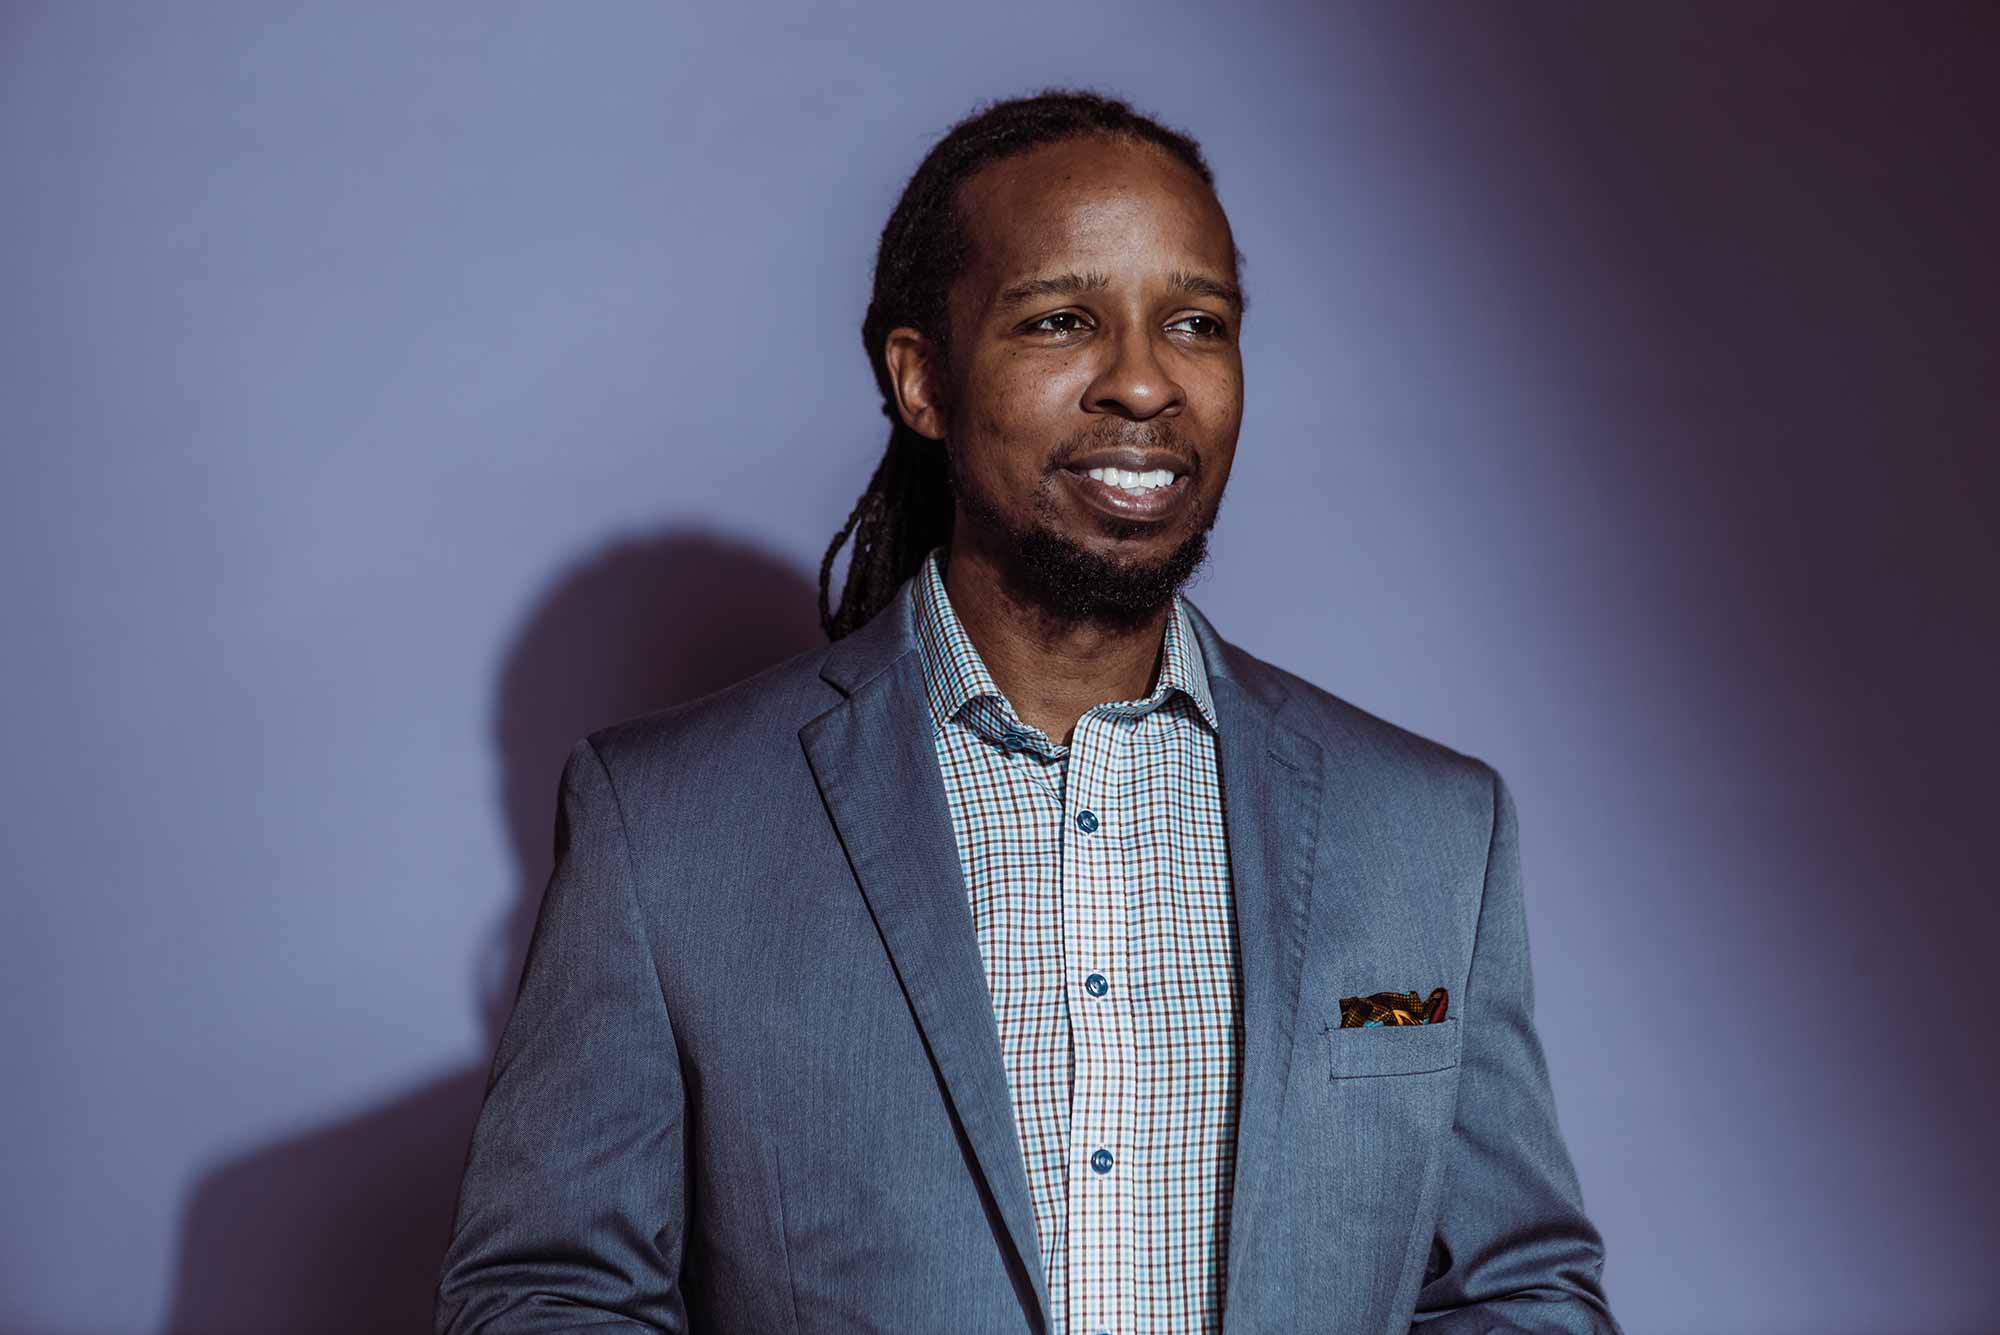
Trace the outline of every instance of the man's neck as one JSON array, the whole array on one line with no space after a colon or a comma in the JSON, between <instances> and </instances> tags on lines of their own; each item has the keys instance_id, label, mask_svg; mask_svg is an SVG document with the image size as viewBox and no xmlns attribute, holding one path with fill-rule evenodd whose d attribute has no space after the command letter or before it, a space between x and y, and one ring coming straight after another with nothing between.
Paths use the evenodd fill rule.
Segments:
<instances>
[{"instance_id":1,"label":"man's neck","mask_svg":"<svg viewBox=\"0 0 2000 1335\"><path fill-rule=\"evenodd\" d=\"M953 609L994 680L1022 720L1065 745L1081 715L1096 704L1142 698L1150 693L1158 676L1170 603L1136 624L1113 624L1057 618L1010 589L1003 573L978 549L953 547L945 567L945 587Z\"/></svg>"}]
</instances>

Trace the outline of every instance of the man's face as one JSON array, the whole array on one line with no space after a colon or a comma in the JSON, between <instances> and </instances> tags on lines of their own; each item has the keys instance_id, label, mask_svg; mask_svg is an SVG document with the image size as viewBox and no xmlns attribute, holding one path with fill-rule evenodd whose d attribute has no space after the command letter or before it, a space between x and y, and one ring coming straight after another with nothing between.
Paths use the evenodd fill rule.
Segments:
<instances>
[{"instance_id":1,"label":"man's face","mask_svg":"<svg viewBox=\"0 0 2000 1335\"><path fill-rule=\"evenodd\" d=\"M1151 145L1092 136L1051 145L988 166L966 182L958 196L971 253L950 295L951 326L945 436L958 508L954 544L975 544L1027 596L1057 618L1128 622L1158 609L1201 563L1232 464L1244 404L1235 249L1226 217L1213 193L1194 173Z\"/></svg>"}]
</instances>

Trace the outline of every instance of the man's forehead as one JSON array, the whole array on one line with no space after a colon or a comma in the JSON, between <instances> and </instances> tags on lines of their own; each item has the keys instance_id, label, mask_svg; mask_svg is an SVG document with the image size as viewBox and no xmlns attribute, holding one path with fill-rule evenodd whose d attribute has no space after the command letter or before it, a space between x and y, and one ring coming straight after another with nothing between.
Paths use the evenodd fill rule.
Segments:
<instances>
[{"instance_id":1,"label":"man's forehead","mask_svg":"<svg viewBox=\"0 0 2000 1335\"><path fill-rule=\"evenodd\" d=\"M1027 286L1059 279L1084 291L1138 279L1175 287L1200 289L1202 280L1233 289L1235 251L1227 218L1212 190L1192 170L1150 145L1126 146L1113 140L1055 144L992 165L968 181L959 201L969 245L965 274L995 301L1021 296Z\"/></svg>"}]
</instances>

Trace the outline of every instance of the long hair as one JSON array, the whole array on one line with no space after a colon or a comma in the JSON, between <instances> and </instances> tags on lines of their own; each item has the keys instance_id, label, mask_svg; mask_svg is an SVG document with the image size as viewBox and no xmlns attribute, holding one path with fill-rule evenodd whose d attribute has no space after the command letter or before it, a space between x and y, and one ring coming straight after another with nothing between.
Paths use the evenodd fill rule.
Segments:
<instances>
[{"instance_id":1,"label":"long hair","mask_svg":"<svg viewBox=\"0 0 2000 1335\"><path fill-rule=\"evenodd\" d=\"M1213 177L1197 142L1133 110L1125 101L1082 90L1050 89L1035 95L988 104L954 126L923 158L880 235L870 304L860 329L891 428L887 447L866 488L827 549L818 577L821 626L832 641L854 631L881 611L934 547L950 542L955 510L945 450L901 422L885 354L886 335L897 327L913 327L931 341L941 369L949 355L948 294L964 263L967 243L956 200L962 183L984 166L1040 146L1093 134L1127 137L1160 147L1213 187ZM853 550L837 610L829 607L830 574L836 555L851 535Z\"/></svg>"}]
</instances>

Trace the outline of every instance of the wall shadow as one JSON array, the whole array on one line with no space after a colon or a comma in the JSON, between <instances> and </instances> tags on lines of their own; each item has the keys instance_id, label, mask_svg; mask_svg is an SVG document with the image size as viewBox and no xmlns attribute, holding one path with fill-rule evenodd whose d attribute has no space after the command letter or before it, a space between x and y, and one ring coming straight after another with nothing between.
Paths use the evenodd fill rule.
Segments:
<instances>
[{"instance_id":1,"label":"wall shadow","mask_svg":"<svg viewBox=\"0 0 2000 1335\"><path fill-rule=\"evenodd\" d=\"M806 574L768 552L723 536L683 529L612 543L558 576L532 609L506 651L494 692L492 723L502 806L517 869L510 906L488 933L473 983L484 1024L486 1060L432 1080L360 1113L250 1151L203 1174L183 1209L167 1335L430 1331L437 1271L452 1222L470 1134L484 1093L492 1052L512 1003L532 926L550 870L557 784L573 740L607 723L708 693L824 640L818 626L814 586Z\"/></svg>"}]
</instances>

